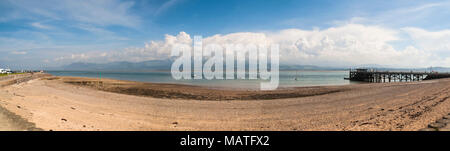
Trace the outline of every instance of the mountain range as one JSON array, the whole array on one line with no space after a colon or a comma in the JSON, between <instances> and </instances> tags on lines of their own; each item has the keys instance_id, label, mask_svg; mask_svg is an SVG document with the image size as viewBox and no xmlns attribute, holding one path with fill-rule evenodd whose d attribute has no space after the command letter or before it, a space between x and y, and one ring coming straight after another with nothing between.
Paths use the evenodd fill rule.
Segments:
<instances>
[{"instance_id":1,"label":"mountain range","mask_svg":"<svg viewBox=\"0 0 450 151\"><path fill-rule=\"evenodd\" d=\"M134 62L129 62L121 61L123 62L100 63L89 63L79 62L59 67L49 68L45 70L55 70L78 71L98 71L96 70L105 71L168 71L171 69L172 61L170 60L150 60L152 61ZM281 70L347 70L351 68L365 68L378 70L401 71L431 71L446 72L450 72L450 68L446 67L440 67L418 68L398 68L379 65L374 64L360 65L348 67L330 67L310 65L287 65L281 64L279 68ZM248 61L246 64L248 65Z\"/></svg>"}]
</instances>

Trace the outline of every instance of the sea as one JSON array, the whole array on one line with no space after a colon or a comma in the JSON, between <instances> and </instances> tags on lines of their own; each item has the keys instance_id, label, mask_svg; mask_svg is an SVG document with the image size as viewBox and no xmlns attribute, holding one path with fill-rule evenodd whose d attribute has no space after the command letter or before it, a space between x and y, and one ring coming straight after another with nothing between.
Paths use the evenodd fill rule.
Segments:
<instances>
[{"instance_id":1,"label":"sea","mask_svg":"<svg viewBox=\"0 0 450 151\"><path fill-rule=\"evenodd\" d=\"M268 82L268 80L260 80L262 79L255 80L243 79L227 80L223 79L205 80L207 79L176 80L172 77L171 73L167 71L132 72L106 71L48 71L46 72L56 76L88 77L91 78L107 78L112 79L145 82L159 83L182 84L204 86L210 87L227 88L250 89L260 89L260 82ZM349 71L279 71L279 87L301 87L316 86L339 85L347 85L353 83L343 78L348 77Z\"/></svg>"}]
</instances>

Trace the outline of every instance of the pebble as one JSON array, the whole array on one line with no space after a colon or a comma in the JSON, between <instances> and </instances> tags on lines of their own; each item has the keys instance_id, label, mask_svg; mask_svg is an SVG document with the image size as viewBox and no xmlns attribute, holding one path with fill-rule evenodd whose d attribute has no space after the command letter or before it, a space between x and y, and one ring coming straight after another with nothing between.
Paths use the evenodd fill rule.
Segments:
<instances>
[{"instance_id":1,"label":"pebble","mask_svg":"<svg viewBox=\"0 0 450 151\"><path fill-rule=\"evenodd\" d=\"M443 123L432 123L427 126L430 128L441 128L447 125Z\"/></svg>"},{"instance_id":2,"label":"pebble","mask_svg":"<svg viewBox=\"0 0 450 151\"><path fill-rule=\"evenodd\" d=\"M439 129L439 131L450 131L450 124L448 124L444 127Z\"/></svg>"},{"instance_id":3,"label":"pebble","mask_svg":"<svg viewBox=\"0 0 450 151\"><path fill-rule=\"evenodd\" d=\"M432 128L424 128L422 129L418 130L420 131L438 131L436 129Z\"/></svg>"},{"instance_id":4,"label":"pebble","mask_svg":"<svg viewBox=\"0 0 450 151\"><path fill-rule=\"evenodd\" d=\"M450 115L447 115L442 118L444 119L450 119Z\"/></svg>"},{"instance_id":5,"label":"pebble","mask_svg":"<svg viewBox=\"0 0 450 151\"><path fill-rule=\"evenodd\" d=\"M435 122L440 123L444 123L445 124L450 123L450 119L440 119Z\"/></svg>"},{"instance_id":6,"label":"pebble","mask_svg":"<svg viewBox=\"0 0 450 151\"><path fill-rule=\"evenodd\" d=\"M442 118L433 123L429 124L427 128L419 129L419 131L437 131L435 130L440 131L450 131L450 113L447 115L446 115Z\"/></svg>"}]
</instances>

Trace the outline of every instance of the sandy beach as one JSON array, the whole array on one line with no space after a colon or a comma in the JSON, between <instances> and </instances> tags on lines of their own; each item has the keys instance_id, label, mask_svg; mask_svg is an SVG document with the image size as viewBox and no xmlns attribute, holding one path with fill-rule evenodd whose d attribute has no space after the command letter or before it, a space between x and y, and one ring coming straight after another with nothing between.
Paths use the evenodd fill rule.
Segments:
<instances>
[{"instance_id":1,"label":"sandy beach","mask_svg":"<svg viewBox=\"0 0 450 151\"><path fill-rule=\"evenodd\" d=\"M450 79L444 79L403 83L387 83L357 84L341 86L304 87L296 88L283 88L273 91L215 89L188 85L162 84L146 83L105 79L100 80L89 78L65 77L57 77L46 74L29 74L14 78L0 78L0 111L5 110L8 114L0 112L0 125L10 125L6 127L0 126L1 130L81 130L93 131L116 130L242 130L346 130L381 130L385 131L394 130L418 130L439 119L450 112ZM8 121L12 115L23 122Z\"/></svg>"}]
</instances>

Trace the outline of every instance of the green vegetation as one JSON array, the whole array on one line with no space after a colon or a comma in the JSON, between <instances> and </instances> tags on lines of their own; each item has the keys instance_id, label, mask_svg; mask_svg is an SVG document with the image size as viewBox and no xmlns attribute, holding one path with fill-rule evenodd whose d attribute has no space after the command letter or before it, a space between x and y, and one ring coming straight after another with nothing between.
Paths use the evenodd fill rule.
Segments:
<instances>
[{"instance_id":1,"label":"green vegetation","mask_svg":"<svg viewBox=\"0 0 450 151\"><path fill-rule=\"evenodd\" d=\"M0 76L14 75L23 74L25 73L12 73L8 74L4 73L5 74L0 74Z\"/></svg>"}]
</instances>

